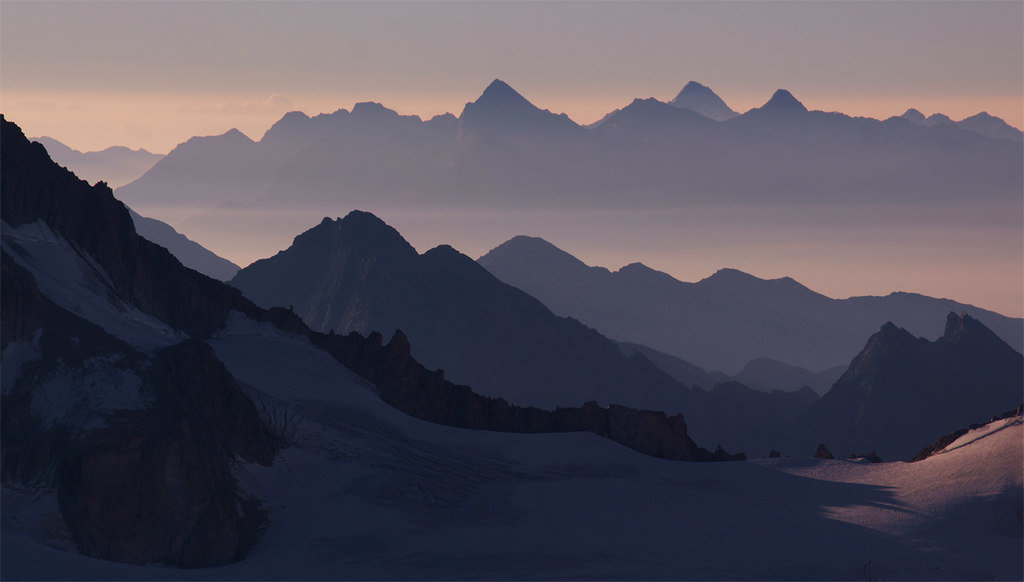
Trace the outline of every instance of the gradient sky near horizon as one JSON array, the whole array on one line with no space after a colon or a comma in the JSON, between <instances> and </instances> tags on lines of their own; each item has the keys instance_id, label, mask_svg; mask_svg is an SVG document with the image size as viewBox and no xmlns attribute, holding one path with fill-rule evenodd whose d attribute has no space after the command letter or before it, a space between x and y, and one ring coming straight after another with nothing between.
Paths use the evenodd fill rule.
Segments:
<instances>
[{"instance_id":1,"label":"gradient sky near horizon","mask_svg":"<svg viewBox=\"0 0 1024 582\"><path fill-rule=\"evenodd\" d=\"M739 112L763 104L777 87L789 89L810 108L884 118L915 107L927 114L942 112L957 120L984 110L1020 128L1024 119L1024 1L867 2L271 2L26 2L6 0L0 3L0 110L31 135L48 135L86 152L118 144L164 153L191 136L219 134L235 126L255 139L287 111L297 109L312 114L346 108L361 100L378 101L405 114L459 113L494 78L502 78L538 105L587 124L641 96L670 100L689 79L707 84Z\"/></svg>"}]
</instances>

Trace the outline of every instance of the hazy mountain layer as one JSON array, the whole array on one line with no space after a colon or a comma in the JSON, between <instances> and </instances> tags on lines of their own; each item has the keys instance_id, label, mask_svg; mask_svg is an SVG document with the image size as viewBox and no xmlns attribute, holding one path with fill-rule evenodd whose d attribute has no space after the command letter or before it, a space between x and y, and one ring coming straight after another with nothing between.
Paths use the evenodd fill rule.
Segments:
<instances>
[{"instance_id":1,"label":"hazy mountain layer","mask_svg":"<svg viewBox=\"0 0 1024 582\"><path fill-rule=\"evenodd\" d=\"M763 106L722 122L656 100L639 100L592 128L579 126L570 119L535 106L506 84L497 80L459 114L424 120L369 103L311 117L299 112L288 113L255 142L233 130L221 136L194 138L180 145L143 177L119 189L117 194L139 212L162 219L210 249L241 264L284 248L296 230L327 214L343 215L354 208L413 214L421 232L451 231L446 243L494 244L481 235L507 222L507 212L564 212L563 231L585 223L577 211L618 213L592 225L628 242L639 231L664 242L666 229L673 233L672 248L679 246L677 219L657 210L724 208L753 204L764 210L741 220L727 218L717 229L716 245L751 236L791 237L800 242L821 238L817 231L830 225L878 227L868 238L876 245L905 251L909 245L906 230L964 229L972 223L952 224L944 217L978 213L999 217L1020 215L1022 144L989 137L951 124L920 125L898 118L883 121L808 110L791 95L782 91ZM989 248L971 237L973 252L991 253L995 238L985 237ZM633 214L647 210L651 216L639 219ZM411 237L410 218L402 230Z\"/></svg>"},{"instance_id":2,"label":"hazy mountain layer","mask_svg":"<svg viewBox=\"0 0 1024 582\"><path fill-rule=\"evenodd\" d=\"M390 334L401 328L414 347L414 355L429 367L443 368L453 381L471 385L484 394L506 398L512 402L550 408L595 400L673 411L680 410L682 387L643 358L626 358L613 343L575 320L558 317L526 293L500 282L471 259L444 245L419 255L396 231L371 214L356 211L337 221L326 219L318 226L298 236L289 249L242 269L231 282L260 306L291 306L314 330Z\"/></svg>"},{"instance_id":3,"label":"hazy mountain layer","mask_svg":"<svg viewBox=\"0 0 1024 582\"><path fill-rule=\"evenodd\" d=\"M164 155L154 154L144 149L134 150L121 146L113 146L100 151L82 152L71 148L55 139L48 137L37 137L29 139L43 144L51 158L59 164L74 172L77 176L90 182L104 181L112 188L117 188L138 178L155 165Z\"/></svg>"},{"instance_id":4,"label":"hazy mountain layer","mask_svg":"<svg viewBox=\"0 0 1024 582\"><path fill-rule=\"evenodd\" d=\"M137 233L142 237L166 248L184 265L208 276L225 282L230 279L236 274L240 267L229 261L220 257L179 233L169 225L161 221L141 216L131 210L131 216Z\"/></svg>"},{"instance_id":5,"label":"hazy mountain layer","mask_svg":"<svg viewBox=\"0 0 1024 582\"><path fill-rule=\"evenodd\" d=\"M557 314L574 317L616 340L639 343L686 360L706 369L734 373L755 358L769 358L817 372L848 364L863 345L863 340L889 320L921 336L934 337L940 334L942 318L951 311L969 310L1018 350L1024 340L1024 322L953 301L900 292L883 297L857 297L839 301L821 295L788 278L764 280L729 268L696 283L685 283L635 262L613 273L601 267L591 267L540 238L518 236L502 244L480 258L479 263L504 282L512 284L538 298Z\"/></svg>"}]
</instances>

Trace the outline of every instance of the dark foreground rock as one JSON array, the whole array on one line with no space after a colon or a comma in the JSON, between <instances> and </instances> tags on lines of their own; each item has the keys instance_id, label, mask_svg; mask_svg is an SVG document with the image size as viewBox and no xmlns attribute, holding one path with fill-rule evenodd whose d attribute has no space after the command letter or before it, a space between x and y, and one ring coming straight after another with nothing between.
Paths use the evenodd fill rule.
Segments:
<instances>
[{"instance_id":1,"label":"dark foreground rock","mask_svg":"<svg viewBox=\"0 0 1024 582\"><path fill-rule=\"evenodd\" d=\"M310 337L314 344L327 350L333 357L372 382L385 402L415 417L451 426L514 432L549 432L588 431L604 436L640 452L665 459L699 461L744 459L744 454L730 454L721 449L711 452L696 445L687 433L686 424L681 413L669 417L663 412L635 409L614 405L602 408L595 402L589 402L580 407L560 407L552 411L515 406L500 398L490 398L476 394L468 387L454 384L445 380L443 372L428 370L411 357L409 341L399 330L387 345L376 331L365 338L356 333L341 336L311 332Z\"/></svg>"}]
</instances>

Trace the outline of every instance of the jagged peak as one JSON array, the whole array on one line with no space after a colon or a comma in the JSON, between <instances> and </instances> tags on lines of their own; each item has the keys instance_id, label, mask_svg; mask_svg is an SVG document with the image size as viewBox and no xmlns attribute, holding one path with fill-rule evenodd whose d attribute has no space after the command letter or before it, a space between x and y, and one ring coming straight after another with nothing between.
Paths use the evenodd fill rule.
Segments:
<instances>
[{"instance_id":1,"label":"jagged peak","mask_svg":"<svg viewBox=\"0 0 1024 582\"><path fill-rule=\"evenodd\" d=\"M1013 349L980 321L972 317L964 310L958 315L952 311L947 316L944 332L940 340L951 343L960 343L967 342L989 346L993 349Z\"/></svg>"},{"instance_id":2,"label":"jagged peak","mask_svg":"<svg viewBox=\"0 0 1024 582\"><path fill-rule=\"evenodd\" d=\"M789 112L808 112L807 108L787 90L778 88L772 96L760 109L766 111Z\"/></svg>"},{"instance_id":3,"label":"jagged peak","mask_svg":"<svg viewBox=\"0 0 1024 582\"><path fill-rule=\"evenodd\" d=\"M478 262L485 266L499 262L511 261L516 262L528 261L535 266L544 266L559 265L563 268L568 268L569 266L587 268L586 264L571 254L542 238L533 236L517 235L502 243L479 258Z\"/></svg>"},{"instance_id":4,"label":"jagged peak","mask_svg":"<svg viewBox=\"0 0 1024 582\"><path fill-rule=\"evenodd\" d=\"M708 86L691 80L683 87L677 95L676 99L687 95L718 96Z\"/></svg>"},{"instance_id":5,"label":"jagged peak","mask_svg":"<svg viewBox=\"0 0 1024 582\"><path fill-rule=\"evenodd\" d=\"M482 107L493 107L538 110L538 108L509 85L500 79L494 79L485 89L478 99L470 104L467 104L466 109L469 109L471 105L477 108Z\"/></svg>"},{"instance_id":6,"label":"jagged peak","mask_svg":"<svg viewBox=\"0 0 1024 582\"><path fill-rule=\"evenodd\" d=\"M339 245L343 247L353 245L368 253L390 253L398 252L408 255L416 255L415 249L403 238L399 232L372 213L354 209L342 218L324 217L320 223L295 237L292 247L304 249L321 249Z\"/></svg>"},{"instance_id":7,"label":"jagged peak","mask_svg":"<svg viewBox=\"0 0 1024 582\"><path fill-rule=\"evenodd\" d=\"M520 94L508 84L500 79L496 78L485 88L481 96L482 97L487 96L492 98L499 97L513 97L522 98L522 95Z\"/></svg>"},{"instance_id":8,"label":"jagged peak","mask_svg":"<svg viewBox=\"0 0 1024 582\"><path fill-rule=\"evenodd\" d=\"M466 104L459 118L460 124L460 139L466 136L463 134L467 121L471 126L480 121L484 125L518 131L542 128L557 128L562 129L579 127L564 114L557 114L537 107L503 81L495 79L484 91L476 101Z\"/></svg>"},{"instance_id":9,"label":"jagged peak","mask_svg":"<svg viewBox=\"0 0 1024 582\"><path fill-rule=\"evenodd\" d=\"M716 121L724 121L735 117L739 114L733 110L711 89L707 86L694 81L689 81L669 104L677 108L691 110Z\"/></svg>"},{"instance_id":10,"label":"jagged peak","mask_svg":"<svg viewBox=\"0 0 1024 582\"><path fill-rule=\"evenodd\" d=\"M899 117L916 124L921 124L925 122L926 118L920 111L914 108L910 108Z\"/></svg>"}]
</instances>

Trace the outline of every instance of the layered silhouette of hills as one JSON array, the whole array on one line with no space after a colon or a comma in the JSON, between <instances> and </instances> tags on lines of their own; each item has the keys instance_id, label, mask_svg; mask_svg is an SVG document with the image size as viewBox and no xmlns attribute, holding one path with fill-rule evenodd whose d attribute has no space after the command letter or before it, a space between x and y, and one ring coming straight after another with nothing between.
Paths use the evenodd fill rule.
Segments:
<instances>
[{"instance_id":1,"label":"layered silhouette of hills","mask_svg":"<svg viewBox=\"0 0 1024 582\"><path fill-rule=\"evenodd\" d=\"M119 196L142 212L157 204L200 204L209 209L225 203L250 204L253 208L298 207L331 201L351 207L370 204L433 205L447 208L528 206L574 208L656 206L677 207L695 201L735 202L770 199L783 206L809 200L819 203L845 203L855 194L858 201L882 204L993 200L1012 201L1024 185L1018 169L1022 146L946 123L930 127L895 118L883 121L808 110L790 93L780 89L764 106L720 122L678 105L701 97L711 103L713 94L688 84L673 105L640 99L589 128L534 105L507 84L496 79L456 117L449 114L425 121L415 116L403 116L376 103L359 103L352 109L311 117L299 112L288 113L256 143L234 130L222 136L194 138L182 144L138 180L119 189ZM212 229L236 217L225 211L200 228Z\"/></svg>"},{"instance_id":2,"label":"layered silhouette of hills","mask_svg":"<svg viewBox=\"0 0 1024 582\"><path fill-rule=\"evenodd\" d=\"M229 280L236 274L240 267L229 261L218 256L212 252L179 233L169 225L161 221L141 216L133 211L129 211L137 233L144 238L164 247L184 265L208 276L223 281Z\"/></svg>"},{"instance_id":3,"label":"layered silhouette of hills","mask_svg":"<svg viewBox=\"0 0 1024 582\"><path fill-rule=\"evenodd\" d=\"M825 394L845 371L848 366L840 365L817 372L811 372L803 368L768 358L757 358L747 363L739 372L734 375L733 379L751 388L762 389L796 390L804 386L808 386L819 394Z\"/></svg>"},{"instance_id":4,"label":"layered silhouette of hills","mask_svg":"<svg viewBox=\"0 0 1024 582\"><path fill-rule=\"evenodd\" d=\"M818 399L812 390L757 390L642 346L618 345L572 318L557 317L533 297L495 278L476 262L445 245L419 255L395 230L370 213L355 211L340 220L324 219L321 224L299 235L288 249L245 268L230 282L261 306L287 306L316 330L388 334L399 328L410 339L414 356L431 367L442 368L449 379L470 384L481 393L524 405L552 408L592 400L684 412L689 432L699 441L723 446L728 450L758 449Z\"/></svg>"},{"instance_id":5,"label":"layered silhouette of hills","mask_svg":"<svg viewBox=\"0 0 1024 582\"><path fill-rule=\"evenodd\" d=\"M1021 388L1024 384L1024 357L979 321L965 313L951 313L947 315L944 333L936 341L927 341L888 321L873 335L832 389L796 422L793 430L802 436L797 445L804 450L815 442L825 443L831 450L844 456L849 453L875 451L884 459L909 459L929 443L921 438L928 434L942 434L1017 406L1022 400Z\"/></svg>"},{"instance_id":6,"label":"layered silhouette of hills","mask_svg":"<svg viewBox=\"0 0 1024 582\"><path fill-rule=\"evenodd\" d=\"M132 150L122 146L113 146L100 151L82 152L74 149L53 138L44 136L28 139L43 144L54 161L76 173L80 177L92 183L103 180L112 188L117 188L138 178L155 165L164 155L151 153L144 149Z\"/></svg>"},{"instance_id":7,"label":"layered silhouette of hills","mask_svg":"<svg viewBox=\"0 0 1024 582\"><path fill-rule=\"evenodd\" d=\"M390 334L399 328L411 341L414 356L429 367L443 368L450 380L471 385L482 393L516 403L551 408L594 400L673 411L681 410L683 387L641 357L625 357L615 344L575 320L556 316L539 302L518 289L501 282L474 261L445 244L420 255L395 230L370 213L354 211L341 220L324 219L321 224L297 236L292 246L271 258L260 260L241 270L230 282L261 307L290 306L314 330Z\"/></svg>"},{"instance_id":8,"label":"layered silhouette of hills","mask_svg":"<svg viewBox=\"0 0 1024 582\"><path fill-rule=\"evenodd\" d=\"M237 471L275 463L282 449L295 443L294 418L287 420L284 399L307 387L272 380L271 394L235 379L269 356L276 378L311 374L331 390L311 389L321 397L342 394L361 418L370 408L389 420L376 442L388 446L411 426L435 440L438 430L407 415L458 427L531 433L585 431L605 436L643 453L676 460L730 460L733 455L701 449L689 438L683 416L592 403L555 412L515 407L452 384L411 357L408 339L399 332L385 345L379 335L313 333L288 309L263 310L244 298L239 290L183 266L166 249L137 235L131 214L105 184L90 185L50 160L43 145L30 143L18 127L0 116L2 242L3 406L0 410L0 474L5 490L5 512L8 491L30 489L34 497L31 518L61 532L61 545L88 557L141 565L154 563L189 568L219 566L244 559L267 525L266 499L238 486ZM356 422L309 420L316 433ZM264 355L223 359L257 342ZM440 451L431 441L432 459L458 459L462 453ZM375 247L390 239L382 230L364 242ZM321 467L335 466L338 456L317 459ZM468 258L460 259L485 277L494 279ZM402 435L397 450L408 451L412 440ZM5 522L4 550L7 561L9 531ZM375 230L362 225L359 239ZM29 534L46 540L48 531ZM578 323L567 323L598 337ZM328 438L310 444L331 445Z\"/></svg>"},{"instance_id":9,"label":"layered silhouette of hills","mask_svg":"<svg viewBox=\"0 0 1024 582\"><path fill-rule=\"evenodd\" d=\"M944 313L969 310L1017 349L1021 349L1023 321L948 300L898 292L882 297L860 297L838 300L821 295L788 278L764 280L733 269L723 269L697 283L686 283L636 262L613 272L600 267L591 267L541 238L517 236L477 259L496 277L535 296L557 314L574 317L613 339L645 345L705 368L734 373L755 358L768 358L817 372L848 364L870 334L888 320L926 337L937 335Z\"/></svg>"},{"instance_id":10,"label":"layered silhouette of hills","mask_svg":"<svg viewBox=\"0 0 1024 582\"><path fill-rule=\"evenodd\" d=\"M960 121L956 122L944 114L936 113L926 118L918 109L910 108L900 117L912 123L931 127L942 124L950 124L983 135L996 139L1004 139L1019 142L1024 140L1024 132L1011 126L1001 119L993 116L984 111Z\"/></svg>"}]
</instances>

